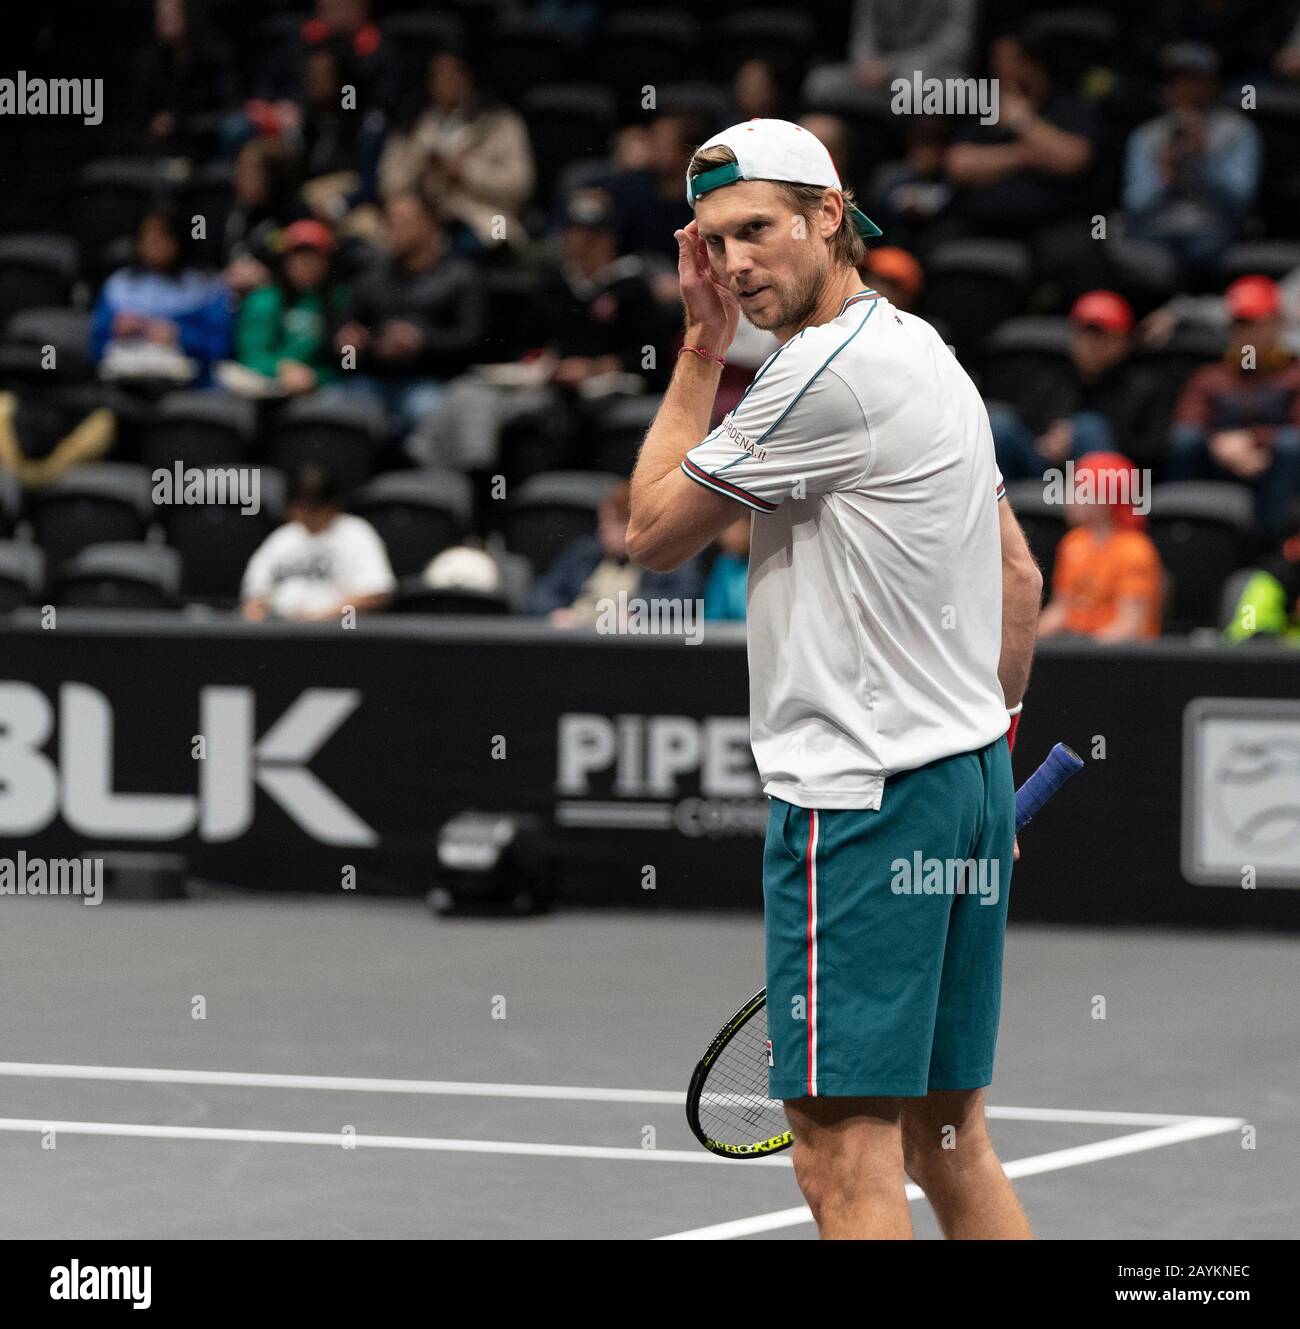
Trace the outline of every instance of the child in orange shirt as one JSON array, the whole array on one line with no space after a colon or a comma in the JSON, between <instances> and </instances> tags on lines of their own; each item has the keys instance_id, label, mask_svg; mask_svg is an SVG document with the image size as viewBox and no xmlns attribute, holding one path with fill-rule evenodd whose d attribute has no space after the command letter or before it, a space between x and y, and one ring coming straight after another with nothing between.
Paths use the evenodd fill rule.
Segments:
<instances>
[{"instance_id":1,"label":"child in orange shirt","mask_svg":"<svg viewBox=\"0 0 1300 1329\"><path fill-rule=\"evenodd\" d=\"M1132 508L1138 478L1131 463L1119 453L1087 453L1075 466L1075 486L1087 477L1099 502L1068 502L1065 516L1072 528L1058 546L1052 582L1052 597L1040 617L1039 638L1064 633L1087 635L1098 641L1123 642L1159 636L1165 576L1156 549L1143 529L1146 519Z\"/></svg>"}]
</instances>

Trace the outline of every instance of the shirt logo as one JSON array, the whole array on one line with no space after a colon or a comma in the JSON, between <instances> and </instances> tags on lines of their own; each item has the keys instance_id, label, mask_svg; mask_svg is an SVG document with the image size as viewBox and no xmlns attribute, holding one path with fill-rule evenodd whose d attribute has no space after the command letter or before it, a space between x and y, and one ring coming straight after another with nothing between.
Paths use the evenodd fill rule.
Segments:
<instances>
[{"instance_id":1,"label":"shirt logo","mask_svg":"<svg viewBox=\"0 0 1300 1329\"><path fill-rule=\"evenodd\" d=\"M726 433L737 446L759 461L766 460L767 456L767 451L739 430L732 421L732 417L729 413L722 421L722 426Z\"/></svg>"}]
</instances>

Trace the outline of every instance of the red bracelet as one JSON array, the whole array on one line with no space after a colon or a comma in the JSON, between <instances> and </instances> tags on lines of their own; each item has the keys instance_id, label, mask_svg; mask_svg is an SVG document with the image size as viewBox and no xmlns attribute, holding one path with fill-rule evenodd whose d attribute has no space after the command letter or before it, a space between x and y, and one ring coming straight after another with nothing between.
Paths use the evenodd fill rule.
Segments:
<instances>
[{"instance_id":1,"label":"red bracelet","mask_svg":"<svg viewBox=\"0 0 1300 1329\"><path fill-rule=\"evenodd\" d=\"M683 344L679 349L678 354L688 351L694 352L706 360L712 361L723 367L727 366L727 361L722 356L716 355L701 347Z\"/></svg>"},{"instance_id":2,"label":"red bracelet","mask_svg":"<svg viewBox=\"0 0 1300 1329\"><path fill-rule=\"evenodd\" d=\"M1014 751L1016 735L1021 716L1022 704L1016 707L1014 711L1009 712L1009 726L1006 735L1010 751Z\"/></svg>"}]
</instances>

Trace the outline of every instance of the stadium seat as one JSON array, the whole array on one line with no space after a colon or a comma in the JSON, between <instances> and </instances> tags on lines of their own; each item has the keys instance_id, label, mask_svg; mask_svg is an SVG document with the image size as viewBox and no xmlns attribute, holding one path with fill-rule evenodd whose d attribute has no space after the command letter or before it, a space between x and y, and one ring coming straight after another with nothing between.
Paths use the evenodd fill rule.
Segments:
<instances>
[{"instance_id":1,"label":"stadium seat","mask_svg":"<svg viewBox=\"0 0 1300 1329\"><path fill-rule=\"evenodd\" d=\"M657 89L657 109L662 113L685 113L700 117L711 133L727 127L734 104L729 88L725 84L696 81L667 84Z\"/></svg>"},{"instance_id":2,"label":"stadium seat","mask_svg":"<svg viewBox=\"0 0 1300 1329\"><path fill-rule=\"evenodd\" d=\"M599 506L623 477L593 472L558 471L534 475L521 486L512 503L507 522L507 545L513 551L525 555L538 573L543 572L571 539L595 533Z\"/></svg>"},{"instance_id":3,"label":"stadium seat","mask_svg":"<svg viewBox=\"0 0 1300 1329\"><path fill-rule=\"evenodd\" d=\"M183 390L167 394L156 404L140 431L141 461L150 468L170 467L178 461L193 467L236 465L246 457L255 440L257 425L256 407L252 402L218 391Z\"/></svg>"},{"instance_id":4,"label":"stadium seat","mask_svg":"<svg viewBox=\"0 0 1300 1329\"><path fill-rule=\"evenodd\" d=\"M8 538L12 535L22 515L23 497L21 486L13 474L5 470L0 470L0 537Z\"/></svg>"},{"instance_id":5,"label":"stadium seat","mask_svg":"<svg viewBox=\"0 0 1300 1329\"><path fill-rule=\"evenodd\" d=\"M466 37L465 23L458 14L436 9L429 12L417 11L393 14L383 19L379 25L385 47L401 66L403 87L423 89L426 85L428 64L434 54L446 50L455 50L461 47Z\"/></svg>"},{"instance_id":6,"label":"stadium seat","mask_svg":"<svg viewBox=\"0 0 1300 1329\"><path fill-rule=\"evenodd\" d=\"M663 399L659 394L642 395L612 395L601 400L593 406L589 427L592 438L592 465L597 471L630 476L642 441Z\"/></svg>"},{"instance_id":7,"label":"stadium seat","mask_svg":"<svg viewBox=\"0 0 1300 1329\"><path fill-rule=\"evenodd\" d=\"M1057 547L1067 530L1063 506L1047 502L1043 481L1030 479L1008 483L1006 487L1007 499L1023 530L1030 548L1042 571L1044 603L1049 597Z\"/></svg>"},{"instance_id":8,"label":"stadium seat","mask_svg":"<svg viewBox=\"0 0 1300 1329\"><path fill-rule=\"evenodd\" d=\"M90 161L77 173L69 204L84 263L91 277L102 277L113 264L108 250L113 241L132 235L144 210L158 197L183 182L185 172L168 159L111 157Z\"/></svg>"},{"instance_id":9,"label":"stadium seat","mask_svg":"<svg viewBox=\"0 0 1300 1329\"><path fill-rule=\"evenodd\" d=\"M76 280L78 260L76 246L68 237L57 235L15 235L0 238L0 327L7 326L11 317L22 309L65 306L71 298Z\"/></svg>"},{"instance_id":10,"label":"stadium seat","mask_svg":"<svg viewBox=\"0 0 1300 1329\"><path fill-rule=\"evenodd\" d=\"M1300 242L1292 240L1262 240L1241 242L1230 247L1220 259L1220 272L1225 286L1240 276L1254 274L1261 274L1280 280L1300 267Z\"/></svg>"},{"instance_id":11,"label":"stadium seat","mask_svg":"<svg viewBox=\"0 0 1300 1329\"><path fill-rule=\"evenodd\" d=\"M166 609L178 605L182 577L180 554L161 544L143 543L106 543L89 546L70 560L59 575L56 602L61 607L91 607L99 609Z\"/></svg>"},{"instance_id":12,"label":"stadium seat","mask_svg":"<svg viewBox=\"0 0 1300 1329\"><path fill-rule=\"evenodd\" d=\"M285 478L271 467L259 467L260 505L257 514L245 514L235 504L173 504L157 510L169 545L182 556L182 590L185 598L226 605L236 603L242 578L248 562L259 545L284 518Z\"/></svg>"},{"instance_id":13,"label":"stadium seat","mask_svg":"<svg viewBox=\"0 0 1300 1329\"><path fill-rule=\"evenodd\" d=\"M103 462L72 467L47 488L30 494L28 503L35 539L45 553L54 570L92 544L142 541L153 518L148 472L143 467L128 463Z\"/></svg>"},{"instance_id":14,"label":"stadium seat","mask_svg":"<svg viewBox=\"0 0 1300 1329\"><path fill-rule=\"evenodd\" d=\"M472 487L468 479L458 472L430 470L388 472L375 477L355 496L350 506L353 512L371 522L384 541L394 572L399 577L420 573L437 553L461 540L471 524L473 510Z\"/></svg>"},{"instance_id":15,"label":"stadium seat","mask_svg":"<svg viewBox=\"0 0 1300 1329\"><path fill-rule=\"evenodd\" d=\"M0 541L0 612L7 612L24 605L39 603L44 593L46 559L40 548L27 541Z\"/></svg>"},{"instance_id":16,"label":"stadium seat","mask_svg":"<svg viewBox=\"0 0 1300 1329\"><path fill-rule=\"evenodd\" d=\"M642 110L643 89L648 85L657 88L689 76L693 72L700 43L699 23L686 8L660 11L650 5L635 10L612 15L607 19L594 61L605 82L622 93L622 110L629 114Z\"/></svg>"},{"instance_id":17,"label":"stadium seat","mask_svg":"<svg viewBox=\"0 0 1300 1329\"><path fill-rule=\"evenodd\" d=\"M555 196L550 187L558 178L564 167L574 162L603 158L607 153L616 122L614 96L608 88L598 83L545 84L523 95L519 107L527 124L535 156L538 182L537 201L544 206Z\"/></svg>"},{"instance_id":18,"label":"stadium seat","mask_svg":"<svg viewBox=\"0 0 1300 1329\"><path fill-rule=\"evenodd\" d=\"M487 302L486 334L480 358L487 363L504 363L516 360L527 351L544 343L548 337L537 326L536 290L537 280L534 273L516 269L486 270L481 278Z\"/></svg>"},{"instance_id":19,"label":"stadium seat","mask_svg":"<svg viewBox=\"0 0 1300 1329\"><path fill-rule=\"evenodd\" d=\"M1131 237L1117 236L1106 241L1103 253L1105 263L1102 284L1128 299L1137 317L1142 317L1177 294L1182 288L1177 261L1165 246ZM1071 288L1069 292L1071 300L1084 293L1084 289Z\"/></svg>"},{"instance_id":20,"label":"stadium seat","mask_svg":"<svg viewBox=\"0 0 1300 1329\"><path fill-rule=\"evenodd\" d=\"M575 37L557 28L554 22L544 16L526 13L505 13L498 18L490 47L486 54L486 74L490 85L501 90L509 89L513 99L523 92L548 84L562 83L580 73L581 45Z\"/></svg>"},{"instance_id":21,"label":"stadium seat","mask_svg":"<svg viewBox=\"0 0 1300 1329\"><path fill-rule=\"evenodd\" d=\"M405 578L400 581L389 610L401 614L465 615L505 616L511 614L511 606L505 593L462 589L434 589L426 585L419 576Z\"/></svg>"},{"instance_id":22,"label":"stadium seat","mask_svg":"<svg viewBox=\"0 0 1300 1329\"><path fill-rule=\"evenodd\" d=\"M345 490L362 485L374 474L376 454L384 439L386 423L382 407L371 398L328 393L308 395L293 399L280 407L269 427L268 454L273 465L288 473L304 462L320 462L334 473Z\"/></svg>"},{"instance_id":23,"label":"stadium seat","mask_svg":"<svg viewBox=\"0 0 1300 1329\"><path fill-rule=\"evenodd\" d=\"M1255 105L1248 115L1263 139L1263 159L1260 174L1262 184L1253 208L1272 235L1291 236L1295 234L1295 220L1300 207L1300 161L1297 157L1296 144L1300 139L1300 89L1283 83L1262 82L1255 90ZM1239 113L1241 109L1241 91L1228 85L1224 90L1223 103Z\"/></svg>"},{"instance_id":24,"label":"stadium seat","mask_svg":"<svg viewBox=\"0 0 1300 1329\"><path fill-rule=\"evenodd\" d=\"M1174 581L1175 592L1165 627L1166 632L1186 632L1199 627L1216 626L1220 621L1222 589L1229 576L1255 555L1253 494L1248 487L1228 482L1202 481L1176 481L1155 485L1151 497L1149 533Z\"/></svg>"},{"instance_id":25,"label":"stadium seat","mask_svg":"<svg viewBox=\"0 0 1300 1329\"><path fill-rule=\"evenodd\" d=\"M223 232L234 201L233 182L233 165L228 159L197 163L180 190L180 199L187 216L202 216L205 220L205 236L200 245L201 250L213 264L220 264Z\"/></svg>"},{"instance_id":26,"label":"stadium seat","mask_svg":"<svg viewBox=\"0 0 1300 1329\"><path fill-rule=\"evenodd\" d=\"M1073 85L1094 67L1109 67L1115 63L1119 41L1119 19L1102 8L1080 7L1033 13L1026 22L1027 31L1044 45L1049 56L1054 80L1058 86Z\"/></svg>"},{"instance_id":27,"label":"stadium seat","mask_svg":"<svg viewBox=\"0 0 1300 1329\"><path fill-rule=\"evenodd\" d=\"M1059 416L1061 403L1072 400L1076 376L1069 352L1072 330L1068 318L1027 317L1009 320L994 331L987 340L981 361L981 388L984 396L1011 404L1030 428L1041 430Z\"/></svg>"},{"instance_id":28,"label":"stadium seat","mask_svg":"<svg viewBox=\"0 0 1300 1329\"><path fill-rule=\"evenodd\" d=\"M896 160L903 155L903 128L900 117L892 113L888 90L826 86L818 67L813 67L803 81L802 92L806 112L830 114L844 121L849 131L850 158L843 170L845 179L869 178L871 171L883 163Z\"/></svg>"},{"instance_id":29,"label":"stadium seat","mask_svg":"<svg viewBox=\"0 0 1300 1329\"><path fill-rule=\"evenodd\" d=\"M801 76L818 41L817 24L812 13L747 5L718 19L712 27L705 49L707 54L717 60L710 72L716 77L730 81L741 63L750 59L764 60L780 72Z\"/></svg>"},{"instance_id":30,"label":"stadium seat","mask_svg":"<svg viewBox=\"0 0 1300 1329\"><path fill-rule=\"evenodd\" d=\"M942 318L961 357L970 356L993 328L1021 312L1030 286L1031 264L1029 252L1025 245L1012 241L982 239L948 240L934 249L926 266L926 279L921 316Z\"/></svg>"},{"instance_id":31,"label":"stadium seat","mask_svg":"<svg viewBox=\"0 0 1300 1329\"><path fill-rule=\"evenodd\" d=\"M20 310L10 318L5 335L5 368L18 371L24 378L36 374L49 374L49 368L42 364L43 347L52 345L55 356L54 367L61 381L73 381L89 377L94 369L91 354L91 315L87 312L66 308L44 307Z\"/></svg>"}]
</instances>

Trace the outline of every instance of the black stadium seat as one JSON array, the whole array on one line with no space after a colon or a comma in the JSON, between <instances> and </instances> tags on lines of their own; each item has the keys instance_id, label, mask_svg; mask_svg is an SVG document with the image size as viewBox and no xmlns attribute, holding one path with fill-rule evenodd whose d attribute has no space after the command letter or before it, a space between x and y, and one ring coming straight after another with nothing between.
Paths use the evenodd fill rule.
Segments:
<instances>
[{"instance_id":1,"label":"black stadium seat","mask_svg":"<svg viewBox=\"0 0 1300 1329\"><path fill-rule=\"evenodd\" d=\"M329 393L298 397L280 407L269 427L269 456L273 465L289 474L303 462L317 462L327 467L345 490L362 485L374 474L376 454L384 439L386 424L383 408L372 398Z\"/></svg>"},{"instance_id":2,"label":"black stadium seat","mask_svg":"<svg viewBox=\"0 0 1300 1329\"><path fill-rule=\"evenodd\" d=\"M1024 532L1031 551L1042 571L1044 584L1043 592L1044 602L1049 598L1057 548L1067 529L1062 505L1047 502L1043 480L1030 479L1007 483L1006 497Z\"/></svg>"},{"instance_id":3,"label":"black stadium seat","mask_svg":"<svg viewBox=\"0 0 1300 1329\"><path fill-rule=\"evenodd\" d=\"M472 485L463 474L448 471L416 470L379 474L354 496L350 509L371 523L384 541L396 576L419 574L439 551L461 541L471 524L473 511Z\"/></svg>"},{"instance_id":4,"label":"black stadium seat","mask_svg":"<svg viewBox=\"0 0 1300 1329\"><path fill-rule=\"evenodd\" d=\"M592 411L589 428L592 436L592 464L595 470L630 476L642 441L663 399L660 394L612 395L601 400Z\"/></svg>"},{"instance_id":5,"label":"black stadium seat","mask_svg":"<svg viewBox=\"0 0 1300 1329\"><path fill-rule=\"evenodd\" d=\"M561 30L548 17L526 13L504 13L497 20L485 67L490 85L501 90L509 89L512 97L540 86L565 82L580 73L582 46L575 37Z\"/></svg>"},{"instance_id":6,"label":"black stadium seat","mask_svg":"<svg viewBox=\"0 0 1300 1329\"><path fill-rule=\"evenodd\" d=\"M1221 358L1225 349L1224 335L1207 329L1187 328L1178 330L1163 346L1141 348L1129 363L1125 371L1134 408L1132 431L1125 450L1131 459L1143 465L1157 463L1166 455L1172 413L1186 384L1196 370Z\"/></svg>"},{"instance_id":7,"label":"black stadium seat","mask_svg":"<svg viewBox=\"0 0 1300 1329\"><path fill-rule=\"evenodd\" d=\"M1187 632L1198 627L1218 626L1223 586L1231 574L1255 556L1253 492L1244 485L1214 481L1178 481L1156 485L1152 491L1148 531L1175 586L1165 625L1166 632Z\"/></svg>"},{"instance_id":8,"label":"black stadium seat","mask_svg":"<svg viewBox=\"0 0 1300 1329\"><path fill-rule=\"evenodd\" d=\"M101 276L113 265L112 250L113 242L133 235L142 214L153 201L180 182L175 166L165 158L132 158L112 157L89 161L77 174L69 201L70 215L76 230L84 262L92 275Z\"/></svg>"},{"instance_id":9,"label":"black stadium seat","mask_svg":"<svg viewBox=\"0 0 1300 1329\"><path fill-rule=\"evenodd\" d=\"M1244 275L1261 274L1279 280L1300 268L1300 242L1293 240L1260 240L1240 242L1230 247L1221 257L1219 267L1225 285Z\"/></svg>"},{"instance_id":10,"label":"black stadium seat","mask_svg":"<svg viewBox=\"0 0 1300 1329\"><path fill-rule=\"evenodd\" d=\"M0 470L0 537L11 537L22 514L23 502L22 489L14 475L10 471Z\"/></svg>"},{"instance_id":11,"label":"black stadium seat","mask_svg":"<svg viewBox=\"0 0 1300 1329\"><path fill-rule=\"evenodd\" d=\"M7 612L24 605L40 603L45 587L46 558L40 548L27 541L0 541L0 612Z\"/></svg>"},{"instance_id":12,"label":"black stadium seat","mask_svg":"<svg viewBox=\"0 0 1300 1329\"><path fill-rule=\"evenodd\" d=\"M621 476L592 472L559 471L534 475L521 486L512 503L507 524L507 544L511 550L525 555L539 574L545 570L568 542L576 537L595 533L599 506L620 481Z\"/></svg>"},{"instance_id":13,"label":"black stadium seat","mask_svg":"<svg viewBox=\"0 0 1300 1329\"><path fill-rule=\"evenodd\" d=\"M690 76L694 69L701 34L698 22L687 9L660 11L651 5L636 10L613 15L607 20L594 62L606 83L621 93L621 110L625 113L635 113L642 110L643 89L648 86L656 88Z\"/></svg>"},{"instance_id":14,"label":"black stadium seat","mask_svg":"<svg viewBox=\"0 0 1300 1329\"><path fill-rule=\"evenodd\" d=\"M178 604L182 576L180 555L174 550L160 544L142 543L110 543L93 545L83 550L65 565L58 578L57 604L62 607L91 607L101 609L167 609Z\"/></svg>"},{"instance_id":15,"label":"black stadium seat","mask_svg":"<svg viewBox=\"0 0 1300 1329\"><path fill-rule=\"evenodd\" d=\"M612 92L601 83L546 84L524 94L520 101L520 109L529 131L537 168L537 202L546 206L554 195L554 186L564 167L571 163L605 157L616 125L615 102Z\"/></svg>"},{"instance_id":16,"label":"black stadium seat","mask_svg":"<svg viewBox=\"0 0 1300 1329\"><path fill-rule=\"evenodd\" d=\"M28 308L65 306L70 300L77 277L78 256L74 242L66 236L39 234L0 237L0 327L6 326L13 314Z\"/></svg>"},{"instance_id":17,"label":"black stadium seat","mask_svg":"<svg viewBox=\"0 0 1300 1329\"><path fill-rule=\"evenodd\" d=\"M1027 317L1010 320L994 331L987 341L981 359L981 389L986 397L1009 403L1031 429L1040 430L1056 419L1073 399L1076 376L1069 352L1072 330L1067 318Z\"/></svg>"},{"instance_id":18,"label":"black stadium seat","mask_svg":"<svg viewBox=\"0 0 1300 1329\"><path fill-rule=\"evenodd\" d=\"M157 509L170 547L178 551L183 561L182 591L186 597L224 605L235 603L248 560L263 541L284 519L285 478L271 467L256 467L260 488L259 512L247 515L236 505L219 503L171 505Z\"/></svg>"},{"instance_id":19,"label":"black stadium seat","mask_svg":"<svg viewBox=\"0 0 1300 1329\"><path fill-rule=\"evenodd\" d=\"M257 425L256 407L252 402L218 391L183 390L170 393L157 402L141 429L141 461L150 468L170 467L177 461L193 467L237 465L248 454L255 440Z\"/></svg>"},{"instance_id":20,"label":"black stadium seat","mask_svg":"<svg viewBox=\"0 0 1300 1329\"><path fill-rule=\"evenodd\" d=\"M72 467L50 486L29 496L30 514L36 541L45 552L52 567L56 569L83 549L94 544L143 540L153 516L148 471L135 464L103 462Z\"/></svg>"},{"instance_id":21,"label":"black stadium seat","mask_svg":"<svg viewBox=\"0 0 1300 1329\"><path fill-rule=\"evenodd\" d=\"M936 246L926 266L926 277L921 316L942 318L958 352L963 358L971 355L994 328L1022 311L1029 288L1032 267L1029 252L1025 245L1011 241L983 239L952 240Z\"/></svg>"},{"instance_id":22,"label":"black stadium seat","mask_svg":"<svg viewBox=\"0 0 1300 1329\"><path fill-rule=\"evenodd\" d=\"M418 575L400 579L390 608L392 612L404 614L465 615L506 616L512 611L507 597L503 592L479 591L461 588L434 589L426 585Z\"/></svg>"},{"instance_id":23,"label":"black stadium seat","mask_svg":"<svg viewBox=\"0 0 1300 1329\"><path fill-rule=\"evenodd\" d=\"M52 367L61 381L73 381L89 377L94 369L91 357L91 314L70 308L42 307L21 310L11 317L5 331L5 352L14 355L12 365L27 378L35 374L48 375ZM44 363L44 348L48 346L54 348L53 366ZM7 353L6 368L11 367Z\"/></svg>"}]
</instances>

